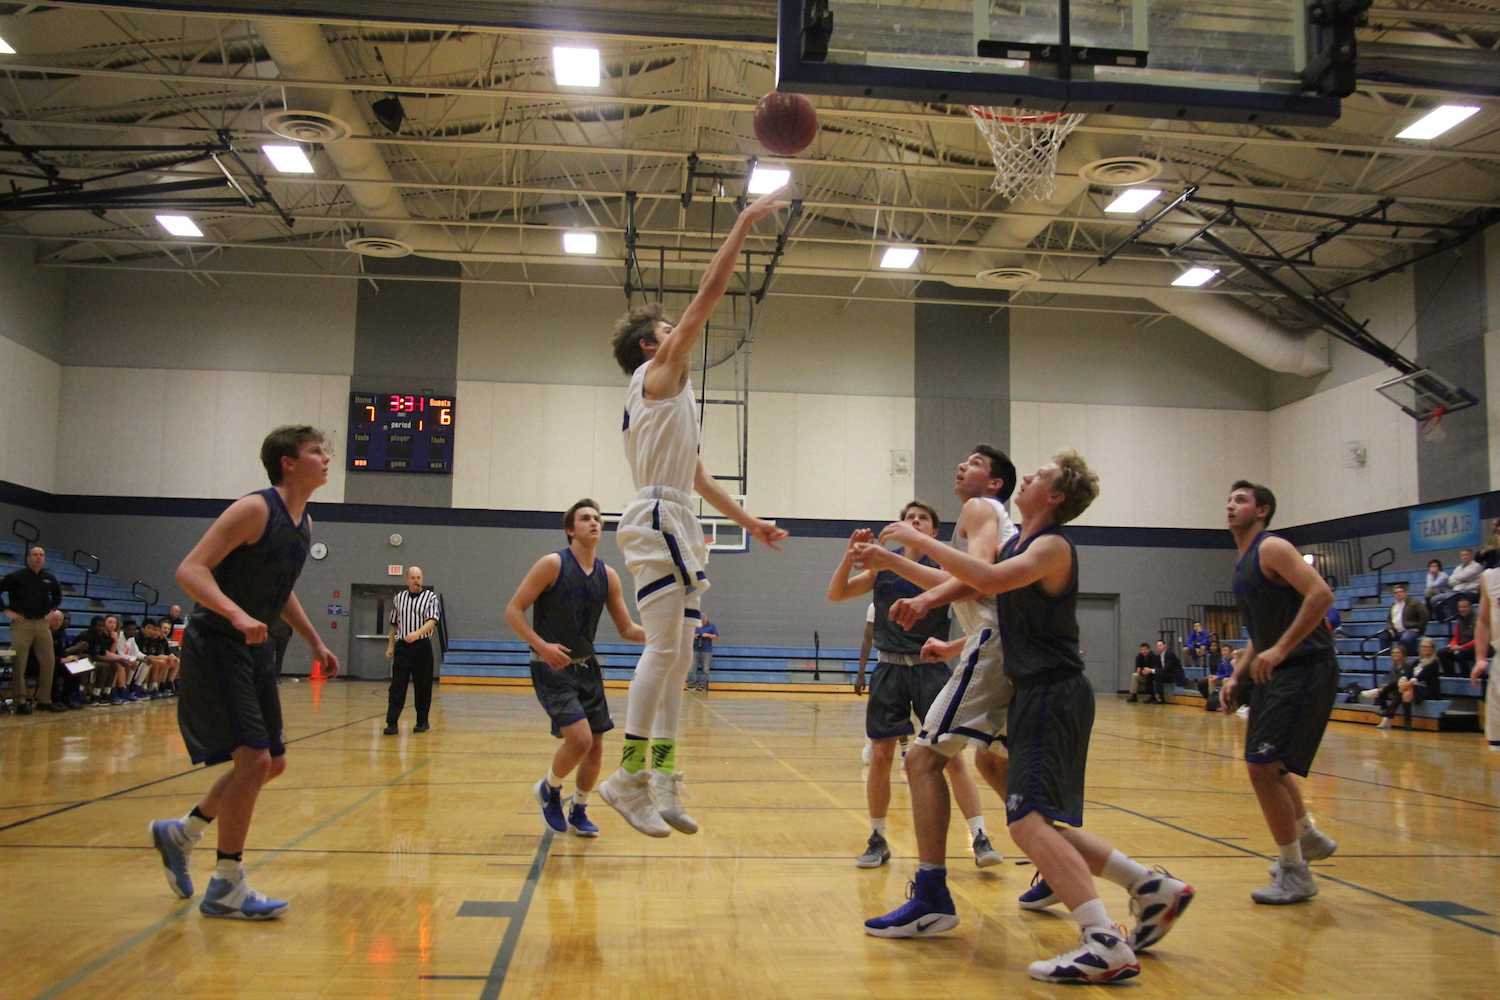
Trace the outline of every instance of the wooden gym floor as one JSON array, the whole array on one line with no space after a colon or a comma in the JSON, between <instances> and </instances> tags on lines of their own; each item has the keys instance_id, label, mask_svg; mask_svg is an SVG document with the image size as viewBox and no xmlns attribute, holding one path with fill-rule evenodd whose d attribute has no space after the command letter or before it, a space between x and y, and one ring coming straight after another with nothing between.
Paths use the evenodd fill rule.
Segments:
<instances>
[{"instance_id":1,"label":"wooden gym floor","mask_svg":"<svg viewBox=\"0 0 1500 1000\"><path fill-rule=\"evenodd\" d=\"M681 755L702 834L655 841L636 834L596 798L597 841L544 835L531 792L553 748L541 711L527 689L442 687L430 734L413 736L409 706L398 738L382 737L383 685L340 682L284 685L291 767L262 794L246 860L254 887L293 902L287 918L264 925L206 920L169 894L145 829L151 818L182 815L215 775L187 766L170 702L0 721L0 941L0 995L7 997L445 997L769 997L1054 996L1058 990L1026 979L1025 963L1071 946L1076 934L1060 916L1017 912L1033 869L1015 863L996 795L985 788L986 817L1007 864L978 872L956 822L950 841L950 880L963 923L943 939L889 942L864 936L859 922L900 903L915 863L907 796L898 771L889 834L897 857L884 870L858 871L851 862L867 835L860 761L863 702L849 695L689 694ZM1269 843L1238 759L1243 721L1179 707L1130 705L1104 698L1093 735L1086 822L1145 864L1161 864L1198 887L1196 903L1127 989L1133 996L1494 996L1500 944L1500 755L1485 752L1477 735L1389 732L1333 723L1306 791L1315 816L1342 846L1319 870L1322 893L1313 903L1282 909L1254 907L1247 893L1265 880ZM212 868L212 829L192 864L200 894ZM1115 919L1129 921L1123 891L1105 884L1101 892ZM607 766L618 752L618 729L607 746ZM618 719L625 692L611 691Z\"/></svg>"}]
</instances>

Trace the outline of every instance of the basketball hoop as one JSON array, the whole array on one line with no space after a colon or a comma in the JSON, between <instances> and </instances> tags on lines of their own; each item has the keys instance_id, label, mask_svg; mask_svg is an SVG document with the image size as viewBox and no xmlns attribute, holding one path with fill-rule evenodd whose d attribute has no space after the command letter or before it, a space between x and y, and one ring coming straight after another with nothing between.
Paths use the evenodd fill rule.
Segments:
<instances>
[{"instance_id":1,"label":"basketball hoop","mask_svg":"<svg viewBox=\"0 0 1500 1000\"><path fill-rule=\"evenodd\" d=\"M1021 109L1010 109L969 106L968 110L989 146L996 169L996 178L991 187L1010 201L1023 196L1045 199L1053 194L1057 158L1064 140L1083 119L1081 114L1038 112Z\"/></svg>"},{"instance_id":2,"label":"basketball hoop","mask_svg":"<svg viewBox=\"0 0 1500 1000\"><path fill-rule=\"evenodd\" d=\"M1441 424L1447 408L1439 403L1420 423L1420 432L1424 440L1433 441L1442 441L1446 439L1446 432L1442 429Z\"/></svg>"}]
</instances>

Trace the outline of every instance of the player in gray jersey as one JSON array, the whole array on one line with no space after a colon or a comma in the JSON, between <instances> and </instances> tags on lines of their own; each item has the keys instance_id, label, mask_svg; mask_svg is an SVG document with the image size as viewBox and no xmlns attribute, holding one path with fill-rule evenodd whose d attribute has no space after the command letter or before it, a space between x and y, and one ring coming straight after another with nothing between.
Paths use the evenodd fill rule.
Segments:
<instances>
[{"instance_id":1,"label":"player in gray jersey","mask_svg":"<svg viewBox=\"0 0 1500 1000\"><path fill-rule=\"evenodd\" d=\"M631 619L623 598L619 575L596 554L602 531L602 519L596 502L586 498L573 503L562 520L568 546L537 559L504 609L507 623L532 649L531 675L535 694L550 718L552 735L563 741L554 754L548 774L534 788L545 824L558 834L570 830L578 836L597 837L598 829L585 812L589 795L596 786L601 767L604 734L615 727L607 704L601 668L593 647L599 619L606 607L620 635L630 642L645 642L645 630ZM561 793L562 781L577 767L574 795L565 814ZM533 623L525 621L528 608L533 612Z\"/></svg>"},{"instance_id":2,"label":"player in gray jersey","mask_svg":"<svg viewBox=\"0 0 1500 1000\"><path fill-rule=\"evenodd\" d=\"M242 854L260 788L285 771L285 741L268 622L280 617L308 642L326 677L338 673L338 659L321 640L292 591L310 548L311 520L306 511L310 495L327 481L330 460L321 432L307 425L276 428L263 442L259 455L272 486L239 499L220 515L177 569L176 581L197 603L182 641L179 727L194 764L233 763L189 814L178 820L158 820L150 828L172 891L183 899L194 894L188 864L192 849L209 824L218 819L217 866L199 908L205 916L253 919L278 918L289 905L249 889L242 865Z\"/></svg>"},{"instance_id":3,"label":"player in gray jersey","mask_svg":"<svg viewBox=\"0 0 1500 1000\"><path fill-rule=\"evenodd\" d=\"M1247 676L1253 683L1245 747L1246 766L1265 821L1278 847L1278 860L1272 868L1270 884L1251 893L1254 902L1275 905L1297 903L1314 897L1318 890L1307 862L1329 857L1338 845L1315 827L1300 794L1297 776L1307 776L1337 697L1339 672L1331 633L1322 624L1334 598L1329 586L1288 541L1266 530L1275 513L1276 499L1267 487L1242 480L1233 485L1227 501L1227 522L1239 554L1235 569L1234 591L1250 639L1236 660L1234 672L1221 688L1221 703L1227 713L1233 711Z\"/></svg>"}]
</instances>

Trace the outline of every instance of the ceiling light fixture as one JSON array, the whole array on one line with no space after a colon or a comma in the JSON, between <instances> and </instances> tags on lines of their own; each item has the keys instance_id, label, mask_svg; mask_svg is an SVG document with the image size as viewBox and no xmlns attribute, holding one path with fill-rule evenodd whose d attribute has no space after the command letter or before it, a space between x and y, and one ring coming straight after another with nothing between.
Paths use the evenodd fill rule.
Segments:
<instances>
[{"instance_id":1,"label":"ceiling light fixture","mask_svg":"<svg viewBox=\"0 0 1500 1000\"><path fill-rule=\"evenodd\" d=\"M571 231L563 233L563 247L565 253L579 255L592 255L597 253L598 240L596 233L581 231Z\"/></svg>"},{"instance_id":2,"label":"ceiling light fixture","mask_svg":"<svg viewBox=\"0 0 1500 1000\"><path fill-rule=\"evenodd\" d=\"M791 174L789 169L769 167L761 165L756 165L753 170L747 188L747 193L753 195L765 194L778 189L789 182Z\"/></svg>"},{"instance_id":3,"label":"ceiling light fixture","mask_svg":"<svg viewBox=\"0 0 1500 1000\"><path fill-rule=\"evenodd\" d=\"M1122 214L1132 214L1137 213L1161 196L1162 191L1158 189L1134 187L1125 189L1108 205L1104 209L1105 213Z\"/></svg>"},{"instance_id":4,"label":"ceiling light fixture","mask_svg":"<svg viewBox=\"0 0 1500 1000\"><path fill-rule=\"evenodd\" d=\"M1202 267L1193 267L1181 274L1177 279L1172 282L1172 286L1195 288L1203 286L1219 273L1218 269Z\"/></svg>"},{"instance_id":5,"label":"ceiling light fixture","mask_svg":"<svg viewBox=\"0 0 1500 1000\"><path fill-rule=\"evenodd\" d=\"M556 85L568 87L599 87L601 78L599 49L557 46L552 49Z\"/></svg>"},{"instance_id":6,"label":"ceiling light fixture","mask_svg":"<svg viewBox=\"0 0 1500 1000\"><path fill-rule=\"evenodd\" d=\"M1479 106L1442 105L1422 117L1397 134L1396 139L1427 140L1441 135L1480 111Z\"/></svg>"},{"instance_id":7,"label":"ceiling light fixture","mask_svg":"<svg viewBox=\"0 0 1500 1000\"><path fill-rule=\"evenodd\" d=\"M199 238L205 235L190 217L184 215L164 214L158 214L155 218L158 223L170 234L178 237Z\"/></svg>"},{"instance_id":8,"label":"ceiling light fixture","mask_svg":"<svg viewBox=\"0 0 1500 1000\"><path fill-rule=\"evenodd\" d=\"M900 247L894 246L886 249L879 266L884 269L909 269L915 262L919 254L919 249L912 247Z\"/></svg>"},{"instance_id":9,"label":"ceiling light fixture","mask_svg":"<svg viewBox=\"0 0 1500 1000\"><path fill-rule=\"evenodd\" d=\"M294 144L264 144L261 148L262 152L271 162L277 171L288 174L314 174L315 170L310 160L301 146Z\"/></svg>"}]
</instances>

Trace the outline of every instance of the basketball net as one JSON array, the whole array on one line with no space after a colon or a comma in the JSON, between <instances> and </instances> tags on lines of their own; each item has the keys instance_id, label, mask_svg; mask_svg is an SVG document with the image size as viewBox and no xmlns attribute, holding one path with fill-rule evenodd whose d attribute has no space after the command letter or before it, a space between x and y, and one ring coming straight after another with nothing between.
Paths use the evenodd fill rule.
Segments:
<instances>
[{"instance_id":1,"label":"basketball net","mask_svg":"<svg viewBox=\"0 0 1500 1000\"><path fill-rule=\"evenodd\" d=\"M1441 424L1447 408L1439 403L1432 411L1419 425L1421 434L1425 441L1442 441L1446 439L1446 431L1442 429Z\"/></svg>"},{"instance_id":2,"label":"basketball net","mask_svg":"<svg viewBox=\"0 0 1500 1000\"><path fill-rule=\"evenodd\" d=\"M1022 109L1009 109L969 106L968 110L989 146L996 169L996 178L991 187L1009 200L1025 197L1049 199L1054 191L1056 163L1064 140L1083 119L1081 114L1033 112Z\"/></svg>"}]
</instances>

